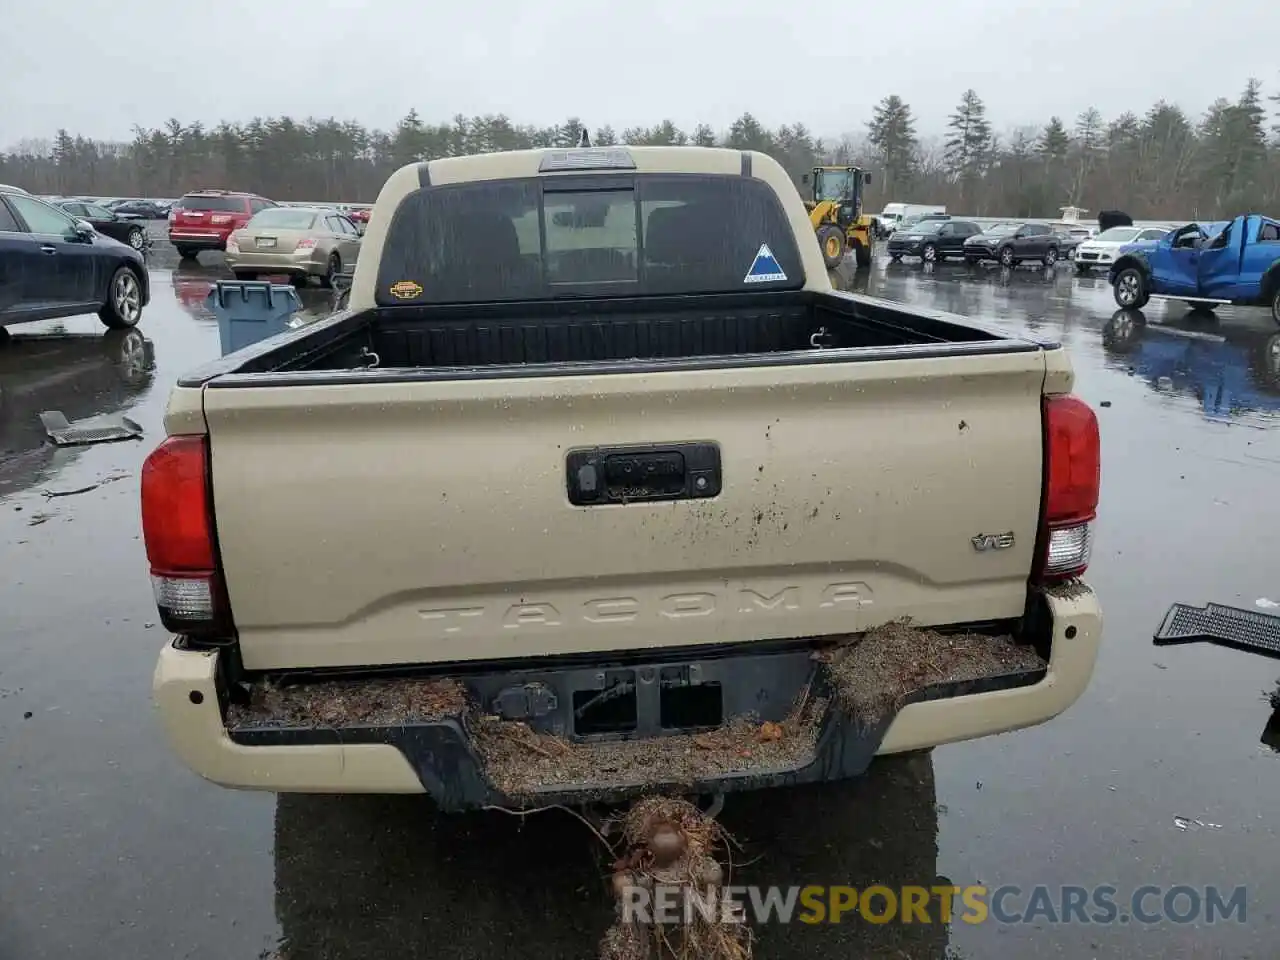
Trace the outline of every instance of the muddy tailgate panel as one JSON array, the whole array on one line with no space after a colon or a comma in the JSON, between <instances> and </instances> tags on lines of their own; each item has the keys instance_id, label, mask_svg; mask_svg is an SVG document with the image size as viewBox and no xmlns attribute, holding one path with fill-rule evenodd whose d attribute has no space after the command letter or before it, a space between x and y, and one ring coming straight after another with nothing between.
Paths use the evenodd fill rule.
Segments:
<instances>
[{"instance_id":1,"label":"muddy tailgate panel","mask_svg":"<svg viewBox=\"0 0 1280 960\"><path fill-rule=\"evenodd\" d=\"M251 669L449 661L851 633L905 614L930 625L1018 615L1023 608L1040 501L1042 352L821 364L787 367L427 383L207 387L203 399L211 438L217 535L245 666ZM582 506L570 503L565 458L585 446L717 444L722 490L712 498Z\"/></svg>"}]
</instances>

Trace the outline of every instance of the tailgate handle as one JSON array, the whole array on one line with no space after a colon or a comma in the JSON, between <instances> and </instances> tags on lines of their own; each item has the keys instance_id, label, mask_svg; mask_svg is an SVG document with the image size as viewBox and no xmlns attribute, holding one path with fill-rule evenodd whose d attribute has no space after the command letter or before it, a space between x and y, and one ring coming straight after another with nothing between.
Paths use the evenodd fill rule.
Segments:
<instances>
[{"instance_id":1,"label":"tailgate handle","mask_svg":"<svg viewBox=\"0 0 1280 960\"><path fill-rule=\"evenodd\" d=\"M714 443L674 443L660 445L601 447L571 450L566 459L568 496L571 503L582 506L716 497L721 489L720 450Z\"/></svg>"}]
</instances>

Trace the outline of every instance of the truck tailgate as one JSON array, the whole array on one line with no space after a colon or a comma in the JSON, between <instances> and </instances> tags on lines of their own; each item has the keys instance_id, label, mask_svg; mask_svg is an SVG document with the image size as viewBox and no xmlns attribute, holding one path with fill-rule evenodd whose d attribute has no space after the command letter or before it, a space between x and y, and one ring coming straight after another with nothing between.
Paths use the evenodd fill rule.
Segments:
<instances>
[{"instance_id":1,"label":"truck tailgate","mask_svg":"<svg viewBox=\"0 0 1280 960\"><path fill-rule=\"evenodd\" d=\"M903 615L932 625L1017 616L1024 608L1041 498L1043 352L1031 352L651 373L617 373L508 379L286 386L211 383L204 388L218 542L246 669L458 661L852 633ZM718 445L721 490L716 497L579 506L570 502L566 457L583 447L690 443Z\"/></svg>"}]
</instances>

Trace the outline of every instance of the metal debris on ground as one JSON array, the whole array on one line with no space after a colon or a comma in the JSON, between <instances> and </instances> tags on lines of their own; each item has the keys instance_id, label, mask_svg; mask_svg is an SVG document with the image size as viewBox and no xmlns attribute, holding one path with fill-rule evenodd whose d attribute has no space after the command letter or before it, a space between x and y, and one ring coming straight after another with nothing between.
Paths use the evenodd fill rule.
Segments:
<instances>
[{"instance_id":1,"label":"metal debris on ground","mask_svg":"<svg viewBox=\"0 0 1280 960\"><path fill-rule=\"evenodd\" d=\"M1223 825L1219 824L1206 822L1196 819L1181 817L1174 817L1173 822L1176 827L1181 830L1216 829L1221 829Z\"/></svg>"},{"instance_id":2,"label":"metal debris on ground","mask_svg":"<svg viewBox=\"0 0 1280 960\"><path fill-rule=\"evenodd\" d=\"M600 960L657 960L661 958L685 958L701 960L746 960L752 956L752 937L741 911L723 896L727 873L716 857L718 851L729 852L731 840L720 824L686 800L668 797L648 797L637 801L619 821L625 848L613 865L612 886L616 903L616 920L599 943ZM650 906L673 902L675 917L663 916L649 910L628 909L629 905Z\"/></svg>"},{"instance_id":3,"label":"metal debris on ground","mask_svg":"<svg viewBox=\"0 0 1280 960\"><path fill-rule=\"evenodd\" d=\"M60 491L44 490L43 494L46 499L60 498L74 496L90 492L110 483L126 478L130 474L124 473L116 473L107 476L97 482L78 488Z\"/></svg>"},{"instance_id":4,"label":"metal debris on ground","mask_svg":"<svg viewBox=\"0 0 1280 960\"><path fill-rule=\"evenodd\" d=\"M39 416L47 435L58 446L84 445L133 439L140 439L143 435L142 426L123 414L104 414L70 422L61 411L44 411Z\"/></svg>"}]
</instances>

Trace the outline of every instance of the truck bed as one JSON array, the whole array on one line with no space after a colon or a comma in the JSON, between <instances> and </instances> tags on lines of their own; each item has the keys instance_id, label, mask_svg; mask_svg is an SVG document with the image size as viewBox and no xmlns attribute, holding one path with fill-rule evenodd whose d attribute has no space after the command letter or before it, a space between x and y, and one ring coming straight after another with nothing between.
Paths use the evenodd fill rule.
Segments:
<instances>
[{"instance_id":1,"label":"truck bed","mask_svg":"<svg viewBox=\"0 0 1280 960\"><path fill-rule=\"evenodd\" d=\"M925 623L960 623L1021 615L1039 518L1041 481L1041 396L1046 346L942 314L918 313L872 298L793 290L777 294L516 305L373 309L287 332L186 379L201 390L212 459L214 515L244 665L250 669L437 662L825 635L908 614ZM974 536L1007 534L1014 547L976 555ZM651 474L635 485L620 473L628 463Z\"/></svg>"},{"instance_id":2,"label":"truck bed","mask_svg":"<svg viewBox=\"0 0 1280 960\"><path fill-rule=\"evenodd\" d=\"M1034 351L1039 345L1011 338L999 329L946 314L905 309L892 302L856 295L798 290L777 293L522 303L514 312L511 303L376 308L356 313L340 313L325 321L275 337L195 371L181 381L189 387L232 374L254 374L253 381L290 382L334 381L334 374L359 373L360 378L409 375L434 378L482 378L527 374L529 365L539 365L538 375L550 375L553 367L681 360L747 365L795 363L802 359L850 359L849 351L865 351L865 358Z\"/></svg>"}]
</instances>

